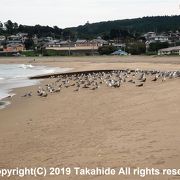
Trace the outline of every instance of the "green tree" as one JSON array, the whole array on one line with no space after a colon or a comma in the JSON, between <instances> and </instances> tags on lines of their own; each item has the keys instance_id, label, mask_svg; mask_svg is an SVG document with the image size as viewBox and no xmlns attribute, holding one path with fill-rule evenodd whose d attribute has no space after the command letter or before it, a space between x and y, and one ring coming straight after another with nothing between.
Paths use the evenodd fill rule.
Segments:
<instances>
[{"instance_id":1,"label":"green tree","mask_svg":"<svg viewBox=\"0 0 180 180\"><path fill-rule=\"evenodd\" d=\"M3 29L3 24L0 20L0 29Z\"/></svg>"},{"instance_id":2,"label":"green tree","mask_svg":"<svg viewBox=\"0 0 180 180\"><path fill-rule=\"evenodd\" d=\"M134 55L136 55L145 54L146 50L146 47L144 43L138 42L133 42L135 43L131 43L127 45L127 47L126 51L131 54Z\"/></svg>"},{"instance_id":3,"label":"green tree","mask_svg":"<svg viewBox=\"0 0 180 180\"><path fill-rule=\"evenodd\" d=\"M0 35L3 35L3 24L0 20Z\"/></svg>"},{"instance_id":4,"label":"green tree","mask_svg":"<svg viewBox=\"0 0 180 180\"><path fill-rule=\"evenodd\" d=\"M9 21L5 22L5 24L4 24L6 28L7 33L12 34L13 33L13 29L14 25L12 21L11 20L7 20Z\"/></svg>"},{"instance_id":5,"label":"green tree","mask_svg":"<svg viewBox=\"0 0 180 180\"><path fill-rule=\"evenodd\" d=\"M29 50L30 49L34 49L34 42L30 36L29 38L25 40L24 44L26 49Z\"/></svg>"},{"instance_id":6,"label":"green tree","mask_svg":"<svg viewBox=\"0 0 180 180\"><path fill-rule=\"evenodd\" d=\"M167 48L169 47L169 43L167 42L154 42L156 43L151 43L149 46L149 47L148 51L152 52L156 52L160 49Z\"/></svg>"},{"instance_id":7,"label":"green tree","mask_svg":"<svg viewBox=\"0 0 180 180\"><path fill-rule=\"evenodd\" d=\"M117 48L113 46L101 46L103 47L99 47L98 50L99 54L102 55L110 55L112 53L117 50Z\"/></svg>"}]
</instances>

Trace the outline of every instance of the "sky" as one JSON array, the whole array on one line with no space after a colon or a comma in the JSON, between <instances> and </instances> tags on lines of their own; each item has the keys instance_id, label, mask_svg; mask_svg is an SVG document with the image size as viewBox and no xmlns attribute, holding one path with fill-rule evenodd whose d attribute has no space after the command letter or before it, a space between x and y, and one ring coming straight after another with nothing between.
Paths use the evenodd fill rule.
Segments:
<instances>
[{"instance_id":1,"label":"sky","mask_svg":"<svg viewBox=\"0 0 180 180\"><path fill-rule=\"evenodd\" d=\"M35 24L54 26L56 25L61 28L79 26L77 25L82 25L89 21L90 23L103 21L124 19L140 17L146 16L167 15L180 15L180 0L1 0L0 11L0 21L5 22L9 19L19 24L28 25L37 25Z\"/></svg>"}]
</instances>

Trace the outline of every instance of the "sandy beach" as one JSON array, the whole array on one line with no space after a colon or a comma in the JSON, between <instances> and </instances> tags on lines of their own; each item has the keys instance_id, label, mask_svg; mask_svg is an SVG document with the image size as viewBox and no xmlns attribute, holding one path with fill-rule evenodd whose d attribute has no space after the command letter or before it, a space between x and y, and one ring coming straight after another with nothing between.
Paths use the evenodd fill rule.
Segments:
<instances>
[{"instance_id":1,"label":"sandy beach","mask_svg":"<svg viewBox=\"0 0 180 180\"><path fill-rule=\"evenodd\" d=\"M7 108L0 110L0 168L33 167L87 167L91 168L100 167L109 167L113 168L124 167L158 168L160 169L171 168L180 168L180 133L179 129L180 125L180 78L164 81L153 82L148 81L141 89L131 85L123 86L118 89L110 89L104 86L96 91L82 90L74 93L71 87L57 94L50 95L46 98L41 98L35 95L39 85L23 88L14 89L16 96L8 99L11 103ZM45 65L53 67L70 68L74 68L70 71L102 70L109 69L133 69L156 70L180 70L180 57L157 57L139 56L117 57L102 56L100 57L54 57L48 58L44 57L40 58L26 58L0 58L0 64L13 63L39 65ZM61 180L71 179L75 180L84 179L104 180L127 179L142 179L140 176L78 176L72 175L70 176L56 176L38 177L35 179L56 180L63 179ZM144 179L153 180L179 179L179 176L146 176ZM34 96L27 98L22 98L22 95L32 90ZM47 83L52 79L47 79L41 82L42 86ZM23 179L31 180L35 177L24 177ZM19 177L12 177L8 179L22 179Z\"/></svg>"}]
</instances>

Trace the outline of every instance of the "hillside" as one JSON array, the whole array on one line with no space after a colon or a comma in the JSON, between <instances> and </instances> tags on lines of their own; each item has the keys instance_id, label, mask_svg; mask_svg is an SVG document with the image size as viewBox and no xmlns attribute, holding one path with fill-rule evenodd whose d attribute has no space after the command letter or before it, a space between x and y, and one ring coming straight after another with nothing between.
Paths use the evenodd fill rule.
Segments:
<instances>
[{"instance_id":1,"label":"hillside","mask_svg":"<svg viewBox=\"0 0 180 180\"><path fill-rule=\"evenodd\" d=\"M74 32L78 34L78 36L82 36L87 37L85 36L104 35L111 35L112 30L123 30L128 32L132 34L141 34L150 31L155 31L159 33L162 32L167 31L171 31L169 30L175 31L180 29L180 16L157 16L155 17L147 17L131 19L119 20L103 22L95 23L91 24L87 24L83 26L80 26L72 28L68 28L65 30L69 30Z\"/></svg>"},{"instance_id":2,"label":"hillside","mask_svg":"<svg viewBox=\"0 0 180 180\"><path fill-rule=\"evenodd\" d=\"M70 28L62 29L56 26L53 27L37 25L35 26L19 25L16 23L11 22L13 21L9 21L5 23L1 23L0 25L5 27L5 29L0 28L0 34L3 35L14 34L19 32L26 33L27 33L31 35L37 34L39 38L40 37L45 36L51 36L56 38L60 38L67 39L70 37L72 39L84 38L89 39L96 37L100 35L101 36L105 39L109 39L115 37L122 36L120 37L134 36L138 36L142 34L143 33L150 31L155 31L158 33L171 30L172 31L180 30L180 16L158 16L154 17L144 17L142 18L128 19L111 21L95 23L90 24L88 23L82 26L74 27Z\"/></svg>"}]
</instances>

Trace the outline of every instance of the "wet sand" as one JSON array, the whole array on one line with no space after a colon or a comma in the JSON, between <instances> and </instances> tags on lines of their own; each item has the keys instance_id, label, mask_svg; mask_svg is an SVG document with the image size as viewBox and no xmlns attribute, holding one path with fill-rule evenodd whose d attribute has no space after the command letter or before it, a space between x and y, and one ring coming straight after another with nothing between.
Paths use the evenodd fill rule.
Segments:
<instances>
[{"instance_id":1,"label":"wet sand","mask_svg":"<svg viewBox=\"0 0 180 180\"><path fill-rule=\"evenodd\" d=\"M28 91L36 92L37 86L15 89L17 95L9 100L13 103L5 109L0 110L0 168L30 167L88 167L92 168L99 167L110 167L114 168L123 167L151 167L163 169L164 168L179 168L180 158L180 133L179 129L180 125L180 79L177 79L164 82L157 82L153 83L149 81L142 88L138 88L134 86L124 86L119 89L111 89L103 87L95 91L82 90L74 93L71 87L58 94L54 94L45 98L41 98L35 95L30 98L22 98L21 96ZM37 58L34 63L32 58L10 58L0 59L0 63L29 63L33 64L73 68L74 71L84 70L107 69L120 69L124 68L137 69L180 70L180 57L121 57L108 57L62 58ZM39 179L89 179L104 180L119 179L121 178L116 176L97 176L93 177L85 176L81 177L77 176L63 177L55 177L36 178ZM162 177L147 176L145 179L178 179L178 176ZM123 176L121 179L141 179L140 177L130 176ZM46 80L41 83L44 84L52 80ZM36 179L33 177L28 177L22 179ZM9 179L21 179L12 177Z\"/></svg>"}]
</instances>

